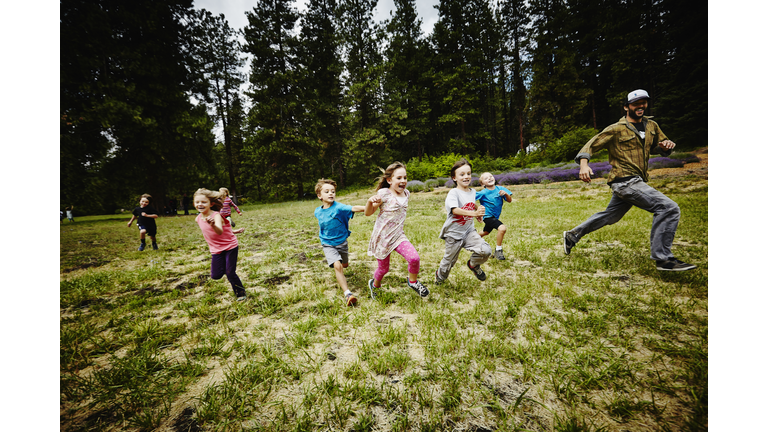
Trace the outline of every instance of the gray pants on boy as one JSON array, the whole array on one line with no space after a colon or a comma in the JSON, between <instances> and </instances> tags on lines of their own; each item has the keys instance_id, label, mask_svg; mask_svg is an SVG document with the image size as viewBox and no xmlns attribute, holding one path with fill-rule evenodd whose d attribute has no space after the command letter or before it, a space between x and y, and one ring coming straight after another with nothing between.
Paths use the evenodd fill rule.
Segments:
<instances>
[{"instance_id":1,"label":"gray pants on boy","mask_svg":"<svg viewBox=\"0 0 768 432\"><path fill-rule=\"evenodd\" d=\"M438 269L436 273L436 283L439 283L447 279L452 268L458 259L462 247L472 252L470 259L470 263L473 268L478 266L484 263L488 260L492 253L490 245L480 237L476 230L471 230L464 239L459 240L449 237L445 237L446 247L445 254L441 261Z\"/></svg>"},{"instance_id":2,"label":"gray pants on boy","mask_svg":"<svg viewBox=\"0 0 768 432\"><path fill-rule=\"evenodd\" d=\"M567 234L570 240L577 242L584 236L603 227L618 222L634 205L654 214L650 236L651 248L651 259L656 260L667 260L674 258L671 248L680 217L680 210L678 205L668 197L648 185L639 177L634 177L626 181L610 184L613 194L606 209L593 215L580 225L571 230Z\"/></svg>"}]
</instances>

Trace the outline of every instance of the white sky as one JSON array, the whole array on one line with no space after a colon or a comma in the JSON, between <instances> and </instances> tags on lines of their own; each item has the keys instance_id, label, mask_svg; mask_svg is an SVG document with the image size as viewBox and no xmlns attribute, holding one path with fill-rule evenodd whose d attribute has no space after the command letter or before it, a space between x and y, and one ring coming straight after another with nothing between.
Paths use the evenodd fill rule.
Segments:
<instances>
[{"instance_id":1,"label":"white sky","mask_svg":"<svg viewBox=\"0 0 768 432\"><path fill-rule=\"evenodd\" d=\"M257 0L196 0L194 3L195 8L203 8L217 15L223 13L232 28L241 29L248 24L245 15L245 11L251 11L258 2ZM430 34L438 18L438 14L434 6L438 4L440 0L416 0L416 7L419 18L422 20L422 30L425 35ZM379 0L374 17L376 23L390 18L390 11L394 12L395 8L393 0ZM307 0L296 0L294 5L300 12L306 9Z\"/></svg>"}]
</instances>

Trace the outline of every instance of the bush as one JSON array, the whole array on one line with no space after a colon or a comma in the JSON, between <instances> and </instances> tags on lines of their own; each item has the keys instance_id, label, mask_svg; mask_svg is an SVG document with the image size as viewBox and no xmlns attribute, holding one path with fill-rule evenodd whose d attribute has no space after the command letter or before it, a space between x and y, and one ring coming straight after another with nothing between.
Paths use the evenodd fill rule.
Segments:
<instances>
[{"instance_id":1,"label":"bush","mask_svg":"<svg viewBox=\"0 0 768 432\"><path fill-rule=\"evenodd\" d=\"M599 131L590 127L581 127L568 132L559 139L548 145L545 152L547 161L555 162L573 160L580 150L590 139L596 135Z\"/></svg>"},{"instance_id":2,"label":"bush","mask_svg":"<svg viewBox=\"0 0 768 432\"><path fill-rule=\"evenodd\" d=\"M429 189L424 182L417 180L412 180L407 182L406 187L410 192L417 192L428 191Z\"/></svg>"},{"instance_id":3,"label":"bush","mask_svg":"<svg viewBox=\"0 0 768 432\"><path fill-rule=\"evenodd\" d=\"M424 181L431 178L435 178L448 175L453 164L464 156L458 155L454 153L448 153L440 156L432 157L425 155L420 162L417 158L412 158L407 164L407 173L409 178L416 180Z\"/></svg>"},{"instance_id":4,"label":"bush","mask_svg":"<svg viewBox=\"0 0 768 432\"><path fill-rule=\"evenodd\" d=\"M650 170L664 168L675 168L684 166L684 161L677 159L672 159L665 157L656 157L650 159L648 165L648 169Z\"/></svg>"}]
</instances>

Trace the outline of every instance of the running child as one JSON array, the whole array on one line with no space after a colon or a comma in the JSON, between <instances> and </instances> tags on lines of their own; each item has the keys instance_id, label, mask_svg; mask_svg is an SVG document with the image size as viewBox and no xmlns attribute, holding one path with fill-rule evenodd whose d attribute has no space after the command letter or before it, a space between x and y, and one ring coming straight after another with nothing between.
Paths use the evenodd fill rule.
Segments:
<instances>
[{"instance_id":1,"label":"running child","mask_svg":"<svg viewBox=\"0 0 768 432\"><path fill-rule=\"evenodd\" d=\"M157 227L155 219L159 217L156 210L150 206L151 195L147 194L142 194L138 208L137 206L132 212L133 215L126 226L130 227L133 221L137 219L137 226L140 231L140 245L137 251L142 251L146 248L145 236L149 236L152 242L152 248L157 251L158 247L156 240Z\"/></svg>"},{"instance_id":2,"label":"running child","mask_svg":"<svg viewBox=\"0 0 768 432\"><path fill-rule=\"evenodd\" d=\"M429 290L418 279L420 263L420 256L404 234L404 226L410 192L406 189L407 181L406 166L399 162L395 162L387 167L382 176L378 178L377 194L371 197L365 205L365 216L371 216L377 208L381 210L375 223L368 249L368 255L373 256L378 260L378 266L368 283L371 297L375 299L376 293L381 287L382 279L389 270L390 256L393 250L405 258L408 263L408 277L406 281L407 285L423 298L429 295Z\"/></svg>"},{"instance_id":3,"label":"running child","mask_svg":"<svg viewBox=\"0 0 768 432\"><path fill-rule=\"evenodd\" d=\"M219 198L222 203L221 209L219 212L222 217L228 220L233 228L235 227L235 223L231 220L231 206L235 209L240 216L242 213L238 206L233 202L230 196L228 189L224 187L219 189Z\"/></svg>"},{"instance_id":4,"label":"running child","mask_svg":"<svg viewBox=\"0 0 768 432\"><path fill-rule=\"evenodd\" d=\"M366 211L364 206L350 206L335 201L336 185L335 181L328 179L319 179L315 187L315 192L323 204L315 209L314 216L318 219L321 244L329 267L334 269L337 281L343 293L347 306L354 306L358 300L348 288L347 282L343 269L348 267L348 238L351 233L349 229L349 220L354 217L354 213Z\"/></svg>"},{"instance_id":5,"label":"running child","mask_svg":"<svg viewBox=\"0 0 768 432\"><path fill-rule=\"evenodd\" d=\"M485 206L475 206L476 192L470 185L472 180L471 173L471 165L466 159L462 158L451 167L450 175L457 187L448 192L445 202L447 217L439 235L446 243L445 253L436 272L436 283L441 283L446 280L459 255L462 248L469 250L472 254L466 265L480 281L486 280L486 275L480 266L488 260L491 254L491 249L488 243L483 240L474 228L472 217L481 220L485 213Z\"/></svg>"},{"instance_id":6,"label":"running child","mask_svg":"<svg viewBox=\"0 0 768 432\"><path fill-rule=\"evenodd\" d=\"M236 269L239 246L235 234L245 231L241 229L233 231L228 220L224 219L217 210L221 208L221 203L218 199L220 193L201 188L193 194L193 203L199 213L195 219L202 232L212 254L211 265L211 278L215 280L221 279L225 274L233 289L237 301L242 301L246 299L246 292L240 279L236 273Z\"/></svg>"},{"instance_id":7,"label":"running child","mask_svg":"<svg viewBox=\"0 0 768 432\"><path fill-rule=\"evenodd\" d=\"M495 178L490 172L485 172L480 177L480 183L485 187L476 193L476 197L480 204L485 207L486 212L482 219L485 224L482 232L480 233L480 237L484 237L489 234L493 229L497 229L496 242L494 257L499 260L506 260L502 248L502 242L507 230L506 226L499 220L502 208L504 202L511 202L511 192L506 187L495 185Z\"/></svg>"}]
</instances>

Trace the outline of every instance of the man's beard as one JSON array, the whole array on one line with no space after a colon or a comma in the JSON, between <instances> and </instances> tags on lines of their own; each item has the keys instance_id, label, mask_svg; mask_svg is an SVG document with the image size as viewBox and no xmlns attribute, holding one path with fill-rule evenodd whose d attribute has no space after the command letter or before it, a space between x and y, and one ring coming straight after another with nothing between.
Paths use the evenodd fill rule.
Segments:
<instances>
[{"instance_id":1,"label":"man's beard","mask_svg":"<svg viewBox=\"0 0 768 432\"><path fill-rule=\"evenodd\" d=\"M638 121L642 119L643 115L642 115L638 116L635 112L634 110L629 109L628 112L629 117L633 119ZM643 114L644 114L645 109L644 111L643 109Z\"/></svg>"}]
</instances>

